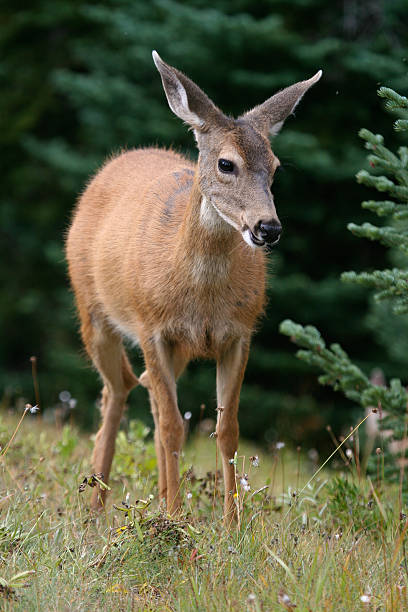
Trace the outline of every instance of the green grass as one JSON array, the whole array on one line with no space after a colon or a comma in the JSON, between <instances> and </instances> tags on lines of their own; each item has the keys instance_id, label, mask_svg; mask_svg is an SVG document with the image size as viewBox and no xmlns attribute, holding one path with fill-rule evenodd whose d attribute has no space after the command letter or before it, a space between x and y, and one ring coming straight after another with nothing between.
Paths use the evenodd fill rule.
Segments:
<instances>
[{"instance_id":1,"label":"green grass","mask_svg":"<svg viewBox=\"0 0 408 612\"><path fill-rule=\"evenodd\" d=\"M304 489L313 472L308 458L284 448L266 453L242 441L237 459L239 526L226 533L222 523L221 477L214 478L217 460L215 440L203 435L190 436L183 460L183 483L184 515L174 521L158 508L155 458L152 443L143 426L137 423L119 434L110 495L105 512L96 517L89 512L90 486L79 492L80 482L91 475L90 458L92 441L73 427L56 428L28 414L7 451L3 453L20 419L11 415L0 417L0 442L3 454L0 460L0 610L116 610L215 610L252 611L289 610L407 610L407 561L405 553L406 517L400 517L398 490L357 477L354 469L340 473L322 472ZM251 489L245 492L239 480L246 472ZM259 467L252 466L250 456L259 455Z\"/></svg>"}]
</instances>

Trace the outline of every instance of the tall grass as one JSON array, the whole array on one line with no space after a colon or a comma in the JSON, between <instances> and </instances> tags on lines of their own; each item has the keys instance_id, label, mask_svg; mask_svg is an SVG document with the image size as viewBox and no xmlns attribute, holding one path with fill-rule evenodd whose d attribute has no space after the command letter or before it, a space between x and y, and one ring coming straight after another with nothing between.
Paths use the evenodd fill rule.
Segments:
<instances>
[{"instance_id":1,"label":"tall grass","mask_svg":"<svg viewBox=\"0 0 408 612\"><path fill-rule=\"evenodd\" d=\"M398 508L398 490L379 482L365 478L345 452L343 468L334 473L327 466L318 475L310 458L279 444L267 452L242 441L236 460L237 498L240 514L240 524L227 533L222 522L222 480L217 471L216 442L207 435L193 434L183 457L183 514L176 519L169 518L158 503L155 460L152 442L145 427L137 422L119 434L110 495L106 510L96 517L88 511L92 480L90 462L92 441L71 426L53 427L28 412L8 447L19 420L15 415L0 417L0 445L8 451L0 458L0 610L237 610L259 611L280 610L408 610L406 542L407 518Z\"/></svg>"}]
</instances>

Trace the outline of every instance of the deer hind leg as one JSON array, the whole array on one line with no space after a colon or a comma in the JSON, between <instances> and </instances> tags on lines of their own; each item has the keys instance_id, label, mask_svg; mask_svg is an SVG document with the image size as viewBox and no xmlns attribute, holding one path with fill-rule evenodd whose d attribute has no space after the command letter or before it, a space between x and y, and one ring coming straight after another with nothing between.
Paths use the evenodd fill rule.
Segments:
<instances>
[{"instance_id":1,"label":"deer hind leg","mask_svg":"<svg viewBox=\"0 0 408 612\"><path fill-rule=\"evenodd\" d=\"M177 406L176 380L184 368L187 362L175 348L162 340L151 339L142 345L147 372L143 374L143 383L148 387L151 400L151 406L155 424L155 445L157 454L159 473L159 491L160 499L166 498L168 512L173 513L177 512L181 505L179 467L179 457L184 438L184 430L183 421Z\"/></svg>"},{"instance_id":2,"label":"deer hind leg","mask_svg":"<svg viewBox=\"0 0 408 612\"><path fill-rule=\"evenodd\" d=\"M83 324L82 330L87 350L91 357L93 362L100 374L104 383L101 406L102 424L96 436L92 460L93 466L96 473L102 473L104 482L108 481L114 453L116 436L129 391L138 384L138 379L133 373L122 343L120 336L111 329L106 323L90 319ZM98 487L94 489L91 502L92 507L99 508L105 503L106 491Z\"/></svg>"},{"instance_id":3,"label":"deer hind leg","mask_svg":"<svg viewBox=\"0 0 408 612\"><path fill-rule=\"evenodd\" d=\"M234 465L230 462L237 450L239 433L238 418L239 397L249 351L249 341L245 339L238 339L222 354L217 363L217 400L219 409L216 428L218 445L220 450L222 459L225 491L224 506L224 522L229 523L236 519L236 505L234 499L236 488Z\"/></svg>"}]
</instances>

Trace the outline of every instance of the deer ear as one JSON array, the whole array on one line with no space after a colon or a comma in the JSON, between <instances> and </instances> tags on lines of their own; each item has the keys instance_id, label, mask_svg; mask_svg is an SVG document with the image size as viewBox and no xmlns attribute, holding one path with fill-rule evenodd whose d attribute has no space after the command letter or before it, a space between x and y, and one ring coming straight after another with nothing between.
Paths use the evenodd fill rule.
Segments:
<instances>
[{"instance_id":1,"label":"deer ear","mask_svg":"<svg viewBox=\"0 0 408 612\"><path fill-rule=\"evenodd\" d=\"M164 62L155 50L152 54L154 62L160 74L162 81L164 90L171 110L180 118L188 124L195 130L204 130L208 128L211 123L219 122L222 118L223 114L197 85L180 71Z\"/></svg>"},{"instance_id":2,"label":"deer ear","mask_svg":"<svg viewBox=\"0 0 408 612\"><path fill-rule=\"evenodd\" d=\"M267 100L262 104L245 113L241 118L251 123L257 130L266 135L269 133L275 135L279 132L285 120L294 110L307 90L321 78L322 72L320 69L313 77L307 80L296 83L279 92Z\"/></svg>"}]
</instances>

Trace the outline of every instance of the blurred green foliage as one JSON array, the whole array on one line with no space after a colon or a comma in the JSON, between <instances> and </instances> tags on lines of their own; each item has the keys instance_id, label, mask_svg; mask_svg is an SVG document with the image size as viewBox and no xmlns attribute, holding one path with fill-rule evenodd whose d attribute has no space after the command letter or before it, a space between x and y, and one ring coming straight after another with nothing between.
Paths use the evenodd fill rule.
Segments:
<instances>
[{"instance_id":1,"label":"blurred green foliage","mask_svg":"<svg viewBox=\"0 0 408 612\"><path fill-rule=\"evenodd\" d=\"M2 3L0 37L0 72L4 86L0 100L1 140L0 248L1 300L0 387L4 405L20 395L33 399L29 356L37 354L43 406L54 406L62 389L68 389L78 400L76 411L81 424L90 425L97 412L93 408L100 384L89 368L81 350L72 298L68 289L63 252L63 238L77 194L106 157L122 148L153 144L175 147L195 157L193 137L169 109L150 53L155 47L166 61L184 71L202 87L225 112L237 115L268 97L277 90L323 69L324 77L308 95L272 145L285 169L275 181L275 200L285 231L278 250L271 255L269 301L266 314L255 338L242 395L240 420L242 434L272 441L285 435L296 443L324 438L324 423L337 428L352 420L352 405L319 388L305 365L296 361L285 339L278 335L278 322L285 318L316 324L325 336L338 338L344 347L358 355L367 371L374 362L395 375L405 375L408 351L389 351L366 318L367 294L363 289L339 284L337 278L342 269L372 268L384 259L382 247L355 240L345 228L350 217L360 222L361 188L355 185L354 175L365 163L356 134L363 124L389 137L391 129L373 94L380 84L406 92L408 59L408 25L405 0L336 1L216 0L210 5L202 0L109 0L102 3L71 0L34 0L28 5ZM193 364L180 383L180 407L198 417L200 403L207 404L206 416L215 416L214 364ZM147 397L139 388L131 395L131 413L149 420ZM137 373L143 368L140 356L132 355Z\"/></svg>"}]
</instances>

